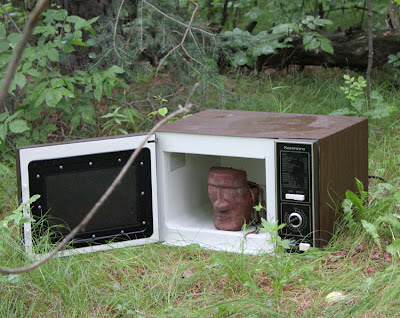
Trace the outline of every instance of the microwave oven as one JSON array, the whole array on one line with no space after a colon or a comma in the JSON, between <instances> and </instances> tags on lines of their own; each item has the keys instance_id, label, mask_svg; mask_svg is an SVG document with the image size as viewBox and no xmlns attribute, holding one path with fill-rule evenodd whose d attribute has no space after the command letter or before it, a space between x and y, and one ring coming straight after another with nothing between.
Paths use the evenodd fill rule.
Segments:
<instances>
[{"instance_id":1,"label":"microwave oven","mask_svg":"<svg viewBox=\"0 0 400 318\"><path fill-rule=\"evenodd\" d=\"M258 184L263 191L267 221L287 224L279 233L281 237L290 239L294 248L305 250L312 246L321 247L328 243L334 229L335 213L347 189L356 191L356 177L367 187L368 169L368 122L366 118L316 115L219 110L206 110L162 126L148 141L120 184L87 226L60 255L68 255L157 242L175 245L197 244L208 249L256 254L269 252L273 249L268 233L255 231L253 225L238 231L217 230L213 223L213 207L208 196L207 176L210 167L227 167L246 171L248 180ZM124 135L17 148L17 167L19 194L22 202L27 202L32 195L39 194L40 198L24 211L25 215L36 217L37 221L24 224L24 239L26 250L35 255L35 241L50 230L48 239L55 243L61 240L86 214L111 183L133 151L144 139L146 135Z\"/></svg>"}]
</instances>

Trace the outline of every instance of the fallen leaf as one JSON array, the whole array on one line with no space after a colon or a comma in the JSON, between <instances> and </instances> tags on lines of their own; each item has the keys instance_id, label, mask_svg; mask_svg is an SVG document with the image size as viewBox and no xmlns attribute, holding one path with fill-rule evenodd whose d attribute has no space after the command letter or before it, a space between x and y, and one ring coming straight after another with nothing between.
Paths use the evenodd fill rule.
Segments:
<instances>
[{"instance_id":1,"label":"fallen leaf","mask_svg":"<svg viewBox=\"0 0 400 318\"><path fill-rule=\"evenodd\" d=\"M347 296L345 295L341 292L332 292L325 297L325 298L327 302L334 302L344 300Z\"/></svg>"}]
</instances>

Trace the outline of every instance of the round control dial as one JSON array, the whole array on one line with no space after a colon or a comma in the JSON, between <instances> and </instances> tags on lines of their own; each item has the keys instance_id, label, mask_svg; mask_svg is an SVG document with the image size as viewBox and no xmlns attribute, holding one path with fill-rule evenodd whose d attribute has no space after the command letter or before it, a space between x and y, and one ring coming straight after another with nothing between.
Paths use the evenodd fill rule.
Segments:
<instances>
[{"instance_id":1,"label":"round control dial","mask_svg":"<svg viewBox=\"0 0 400 318\"><path fill-rule=\"evenodd\" d=\"M302 215L296 212L292 212L288 217L288 221L289 225L293 227L294 228L299 228L303 224L303 220Z\"/></svg>"}]
</instances>

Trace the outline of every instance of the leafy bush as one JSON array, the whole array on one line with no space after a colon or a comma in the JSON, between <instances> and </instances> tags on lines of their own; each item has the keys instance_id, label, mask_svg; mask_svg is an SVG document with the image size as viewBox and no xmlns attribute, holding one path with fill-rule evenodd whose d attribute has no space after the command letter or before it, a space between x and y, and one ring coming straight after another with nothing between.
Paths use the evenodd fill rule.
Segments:
<instances>
[{"instance_id":1,"label":"leafy bush","mask_svg":"<svg viewBox=\"0 0 400 318\"><path fill-rule=\"evenodd\" d=\"M263 31L255 35L250 34L248 31L243 31L237 28L232 31L228 31L224 32L221 44L227 57L231 59L231 64L236 67L246 65L252 67L259 56L273 54L277 53L277 49L290 47L295 37L300 37L306 50L320 49L323 51L333 54L333 49L330 40L315 31L316 28L325 26L333 22L326 19L316 18L312 16L307 16L298 23L286 23L280 24L272 28L271 32Z\"/></svg>"},{"instance_id":2,"label":"leafy bush","mask_svg":"<svg viewBox=\"0 0 400 318\"><path fill-rule=\"evenodd\" d=\"M94 67L89 70L71 68L71 64L76 62L72 53L80 47L88 48L89 57L94 55L90 51L94 44L93 38L94 32L92 25L97 19L86 20L76 16L68 16L67 11L50 9L44 12L42 25L35 28L33 33L36 37L36 43L26 48L19 67L9 90L11 97L7 102L5 111L0 114L0 150L5 150L7 137L14 138L17 145L28 143L46 142L49 134L62 129L64 134L68 134L82 125L91 126L96 125L96 113L95 104L105 96L110 99L114 96L113 90L126 84L119 76L125 71L120 67L115 65L103 70ZM4 76L6 66L9 62L13 51L20 37L18 33L7 34L4 25L0 25L0 75Z\"/></svg>"}]
</instances>

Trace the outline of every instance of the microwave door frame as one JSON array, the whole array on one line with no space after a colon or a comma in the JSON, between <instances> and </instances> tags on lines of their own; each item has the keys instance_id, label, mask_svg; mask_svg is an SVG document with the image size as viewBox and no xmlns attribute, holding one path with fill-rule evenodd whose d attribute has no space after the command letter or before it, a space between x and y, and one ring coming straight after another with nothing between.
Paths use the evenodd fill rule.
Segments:
<instances>
[{"instance_id":1,"label":"microwave door frame","mask_svg":"<svg viewBox=\"0 0 400 318\"><path fill-rule=\"evenodd\" d=\"M17 176L20 202L27 202L31 196L29 185L29 173L28 164L34 161L65 158L106 153L117 151L134 150L140 145L147 135L140 134L131 135L83 140L53 144L47 144L17 148ZM152 206L153 234L149 237L135 239L85 247L81 247L65 250L58 253L59 256L63 256L100 251L128 246L142 245L159 241L158 202L158 191L156 161L156 138L154 133L143 147L150 150L151 173L151 183L152 195L151 200ZM28 254L37 258L41 256L34 253L32 235L32 224L29 222L24 224L23 229L25 248ZM31 214L29 209L23 209L23 215L30 218Z\"/></svg>"}]
</instances>

